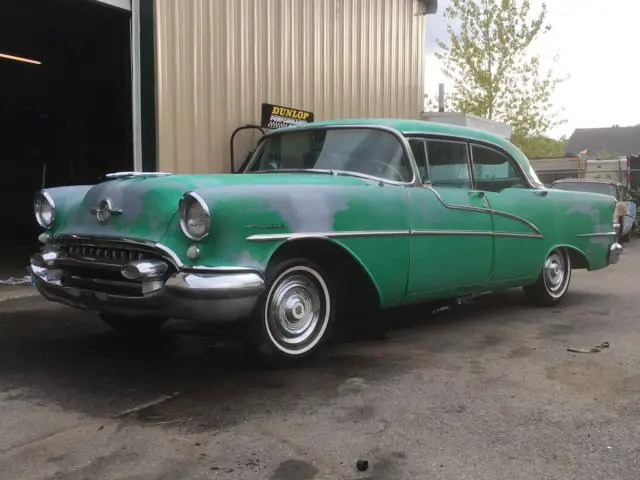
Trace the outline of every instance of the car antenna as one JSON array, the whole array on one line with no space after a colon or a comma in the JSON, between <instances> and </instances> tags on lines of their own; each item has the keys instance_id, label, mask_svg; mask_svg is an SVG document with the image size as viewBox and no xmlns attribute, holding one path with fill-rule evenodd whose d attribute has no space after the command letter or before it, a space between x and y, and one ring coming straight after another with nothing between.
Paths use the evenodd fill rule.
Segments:
<instances>
[{"instance_id":1,"label":"car antenna","mask_svg":"<svg viewBox=\"0 0 640 480\"><path fill-rule=\"evenodd\" d=\"M41 189L43 189L45 188L46 180L46 173L47 165L45 164L43 164L41 182Z\"/></svg>"}]
</instances>

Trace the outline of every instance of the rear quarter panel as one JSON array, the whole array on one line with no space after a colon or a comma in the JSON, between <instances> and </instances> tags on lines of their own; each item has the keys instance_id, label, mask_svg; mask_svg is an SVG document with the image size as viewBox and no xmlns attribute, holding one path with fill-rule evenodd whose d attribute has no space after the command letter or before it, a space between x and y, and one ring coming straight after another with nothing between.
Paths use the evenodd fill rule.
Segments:
<instances>
[{"instance_id":1,"label":"rear quarter panel","mask_svg":"<svg viewBox=\"0 0 640 480\"><path fill-rule=\"evenodd\" d=\"M589 271L607 267L609 248L615 240L613 233L613 218L615 207L615 201L612 197L593 193L558 190L551 189L548 193L554 203L555 227L555 246L569 246L579 251L587 258Z\"/></svg>"},{"instance_id":2,"label":"rear quarter panel","mask_svg":"<svg viewBox=\"0 0 640 480\"><path fill-rule=\"evenodd\" d=\"M371 181L358 181L351 185L253 185L249 188L227 187L204 188L196 191L207 201L211 211L212 223L210 235L199 243L201 252L200 258L195 261L186 258L186 250L193 242L185 238L180 229L178 217L174 218L161 243L171 248L190 266L224 267L229 266L252 268L265 271L272 256L287 241L299 241L303 239L290 239L290 234L324 238L347 250L367 271L377 288L383 307L399 304L405 294L409 265L408 217L405 188ZM391 235L375 234L382 231L400 231L406 234ZM359 232L370 232L367 236L353 235ZM275 237L265 239L265 235Z\"/></svg>"}]
</instances>

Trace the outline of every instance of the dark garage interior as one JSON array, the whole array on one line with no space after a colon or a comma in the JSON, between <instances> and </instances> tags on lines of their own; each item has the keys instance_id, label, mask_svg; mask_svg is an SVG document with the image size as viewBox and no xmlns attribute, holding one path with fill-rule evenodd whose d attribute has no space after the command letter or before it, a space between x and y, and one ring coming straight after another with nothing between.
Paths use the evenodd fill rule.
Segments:
<instances>
[{"instance_id":1,"label":"dark garage interior","mask_svg":"<svg viewBox=\"0 0 640 480\"><path fill-rule=\"evenodd\" d=\"M48 187L75 184L94 184L108 172L133 169L130 24L130 13L90 0L23 0L3 3L0 16L0 193L0 222L2 234L0 242L0 279L12 275L24 275L29 253L38 248L37 237L40 231L32 212L33 194L44 185Z\"/></svg>"}]
</instances>

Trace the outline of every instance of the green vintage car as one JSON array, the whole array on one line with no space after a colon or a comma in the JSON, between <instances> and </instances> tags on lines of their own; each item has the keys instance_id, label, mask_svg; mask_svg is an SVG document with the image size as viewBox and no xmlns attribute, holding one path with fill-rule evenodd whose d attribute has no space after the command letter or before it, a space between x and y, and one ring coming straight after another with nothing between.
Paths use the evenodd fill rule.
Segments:
<instances>
[{"instance_id":1,"label":"green vintage car","mask_svg":"<svg viewBox=\"0 0 640 480\"><path fill-rule=\"evenodd\" d=\"M554 305L566 295L573 269L598 270L618 261L622 248L616 241L613 198L605 195L545 189L525 156L508 141L493 134L455 126L412 120L369 119L321 122L274 131L264 136L240 174L179 175L164 173L121 173L95 185L48 188L35 196L35 217L45 230L43 250L30 258L35 286L49 300L97 312L114 329L137 332L160 328L169 317L241 327L252 345L267 358L279 361L298 360L315 353L327 338L338 311L367 306L386 308L432 300L451 299L520 286L535 305Z\"/></svg>"}]
</instances>

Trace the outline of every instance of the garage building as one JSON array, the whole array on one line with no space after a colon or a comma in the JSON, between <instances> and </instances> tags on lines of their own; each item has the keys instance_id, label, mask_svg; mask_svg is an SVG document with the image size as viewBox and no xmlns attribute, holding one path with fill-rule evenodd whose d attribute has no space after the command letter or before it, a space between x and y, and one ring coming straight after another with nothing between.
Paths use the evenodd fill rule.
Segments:
<instances>
[{"instance_id":1,"label":"garage building","mask_svg":"<svg viewBox=\"0 0 640 480\"><path fill-rule=\"evenodd\" d=\"M420 118L424 93L425 15L436 12L437 0L24 0L3 4L0 25L0 164L0 193L5 207L0 213L4 256L15 258L17 245L32 250L38 230L31 214L31 197L39 187L96 182L108 172L126 170L156 170L186 173L222 173L231 170L230 138L235 129L247 124L261 125L269 105L308 113L308 119L384 116ZM258 139L258 130L245 130L237 134L233 156L236 168Z\"/></svg>"}]
</instances>

